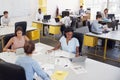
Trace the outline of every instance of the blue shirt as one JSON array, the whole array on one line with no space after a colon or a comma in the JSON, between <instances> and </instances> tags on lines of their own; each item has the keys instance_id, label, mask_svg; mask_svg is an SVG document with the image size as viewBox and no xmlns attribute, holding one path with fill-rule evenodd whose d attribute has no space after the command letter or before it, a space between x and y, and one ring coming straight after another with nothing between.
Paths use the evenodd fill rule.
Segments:
<instances>
[{"instance_id":1,"label":"blue shirt","mask_svg":"<svg viewBox=\"0 0 120 80\"><path fill-rule=\"evenodd\" d=\"M102 33L103 29L102 27L104 27L100 24L99 24L97 20L93 21L92 24L91 31L97 33Z\"/></svg>"},{"instance_id":2,"label":"blue shirt","mask_svg":"<svg viewBox=\"0 0 120 80\"><path fill-rule=\"evenodd\" d=\"M76 53L76 47L79 47L79 41L75 38L71 38L73 39L69 40L68 44L67 44L65 36L62 36L60 40L58 41L60 41L62 50L72 53Z\"/></svg>"},{"instance_id":3,"label":"blue shirt","mask_svg":"<svg viewBox=\"0 0 120 80\"><path fill-rule=\"evenodd\" d=\"M16 62L16 64L17 64L23 67L25 71L26 76L26 80L33 80L34 73L36 72L38 76L42 78L44 80L50 80L48 76L40 67L38 63L29 56L25 55L27 56L21 57L20 56Z\"/></svg>"}]
</instances>

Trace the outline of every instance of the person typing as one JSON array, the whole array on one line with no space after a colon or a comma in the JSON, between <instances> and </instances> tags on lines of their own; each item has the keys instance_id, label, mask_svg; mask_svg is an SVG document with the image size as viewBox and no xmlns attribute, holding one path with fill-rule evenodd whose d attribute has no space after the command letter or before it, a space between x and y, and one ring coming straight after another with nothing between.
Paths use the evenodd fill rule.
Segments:
<instances>
[{"instance_id":1,"label":"person typing","mask_svg":"<svg viewBox=\"0 0 120 80\"><path fill-rule=\"evenodd\" d=\"M96 15L96 20L93 21L91 27L92 25L91 30L92 32L98 34L100 34L106 31L109 31L107 27L108 26L104 26L99 23L99 21L103 20L102 19L102 16L100 15Z\"/></svg>"}]
</instances>

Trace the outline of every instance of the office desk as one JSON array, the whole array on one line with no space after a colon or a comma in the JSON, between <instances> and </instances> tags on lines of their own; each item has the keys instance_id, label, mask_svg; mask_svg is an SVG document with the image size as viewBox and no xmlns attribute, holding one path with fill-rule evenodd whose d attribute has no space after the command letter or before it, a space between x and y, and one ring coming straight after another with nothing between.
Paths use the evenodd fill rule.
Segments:
<instances>
[{"instance_id":1,"label":"office desk","mask_svg":"<svg viewBox=\"0 0 120 80\"><path fill-rule=\"evenodd\" d=\"M70 17L76 18L80 18L82 16L80 15L70 15Z\"/></svg>"},{"instance_id":2,"label":"office desk","mask_svg":"<svg viewBox=\"0 0 120 80\"><path fill-rule=\"evenodd\" d=\"M119 80L120 78L120 68L110 65L103 63L87 58L86 62L84 63L76 64L79 65L83 66L86 70L88 72L77 74L69 67L64 67L57 65L53 64L55 65L55 67L53 71L60 70L69 72L68 73L68 75L65 80ZM46 50L51 49L52 49L52 47L41 43L37 43L36 46L37 49L35 50L37 53L36 55L34 52L33 56L33 60L34 59L39 62L40 62L41 66L47 63L49 63L48 59L48 55L49 56L53 54L45 54ZM23 56L21 55L17 55L13 53L12 53L2 52L4 53L0 53L0 58L1 58L6 61L9 62L15 63L16 59L20 56ZM75 55L68 53L64 51L59 50L55 52L55 58L58 58L60 55L61 54L64 56L68 57L64 59L66 60L67 62L68 58L76 56Z\"/></svg>"},{"instance_id":3,"label":"office desk","mask_svg":"<svg viewBox=\"0 0 120 80\"><path fill-rule=\"evenodd\" d=\"M55 32L52 31L53 34L59 33L57 31L61 32L59 31L61 30L59 30L61 26L63 24L59 22L57 23L53 21L49 22L36 21L32 21L35 23L41 24L42 26L42 32L43 30L42 34L44 37L44 28L45 26L43 25L51 26L49 27L54 27L54 29L52 28L54 31ZM59 29L58 28L59 26ZM50 31L51 31L51 30L50 29Z\"/></svg>"},{"instance_id":4,"label":"office desk","mask_svg":"<svg viewBox=\"0 0 120 80\"><path fill-rule=\"evenodd\" d=\"M7 26L0 28L0 36L4 36L9 34L13 34L15 31L15 27L11 25L12 26ZM31 31L37 29L32 27L27 27L26 31Z\"/></svg>"},{"instance_id":5,"label":"office desk","mask_svg":"<svg viewBox=\"0 0 120 80\"><path fill-rule=\"evenodd\" d=\"M104 55L103 58L106 59L107 45L108 38L109 39L117 41L120 41L120 30L116 30L118 31L111 31L108 33L99 34L89 33L84 34L86 35L96 37L102 38L105 39L104 51Z\"/></svg>"}]
</instances>

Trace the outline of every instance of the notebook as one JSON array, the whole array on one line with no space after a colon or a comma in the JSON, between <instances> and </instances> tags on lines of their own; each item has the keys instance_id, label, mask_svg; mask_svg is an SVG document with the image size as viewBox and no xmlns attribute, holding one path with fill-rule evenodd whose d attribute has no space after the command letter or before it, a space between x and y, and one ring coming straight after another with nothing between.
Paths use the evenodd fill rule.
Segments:
<instances>
[{"instance_id":1,"label":"notebook","mask_svg":"<svg viewBox=\"0 0 120 80\"><path fill-rule=\"evenodd\" d=\"M85 62L85 61L87 57L88 56L80 56L78 57L70 58L70 61L73 63Z\"/></svg>"},{"instance_id":2,"label":"notebook","mask_svg":"<svg viewBox=\"0 0 120 80\"><path fill-rule=\"evenodd\" d=\"M55 18L56 23L60 21L59 18Z\"/></svg>"},{"instance_id":3,"label":"notebook","mask_svg":"<svg viewBox=\"0 0 120 80\"><path fill-rule=\"evenodd\" d=\"M16 48L16 53L17 55L21 55L24 54L24 49L22 48L18 48L17 50Z\"/></svg>"}]
</instances>

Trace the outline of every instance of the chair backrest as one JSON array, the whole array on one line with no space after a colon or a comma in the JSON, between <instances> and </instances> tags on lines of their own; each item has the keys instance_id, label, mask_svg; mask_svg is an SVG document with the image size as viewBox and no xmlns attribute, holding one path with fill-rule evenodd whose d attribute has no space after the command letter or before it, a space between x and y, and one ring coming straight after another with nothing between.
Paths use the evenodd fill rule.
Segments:
<instances>
[{"instance_id":1,"label":"chair backrest","mask_svg":"<svg viewBox=\"0 0 120 80\"><path fill-rule=\"evenodd\" d=\"M90 33L91 31L91 25L89 20L87 23L87 24L89 31Z\"/></svg>"},{"instance_id":2,"label":"chair backrest","mask_svg":"<svg viewBox=\"0 0 120 80\"><path fill-rule=\"evenodd\" d=\"M20 26L23 30L23 35L26 35L27 23L26 21L21 21L23 22L16 22L15 25L15 29Z\"/></svg>"},{"instance_id":3,"label":"chair backrest","mask_svg":"<svg viewBox=\"0 0 120 80\"><path fill-rule=\"evenodd\" d=\"M23 68L22 67L15 64L5 62L1 61L3 62L0 62L0 80L26 80L25 72Z\"/></svg>"},{"instance_id":4,"label":"chair backrest","mask_svg":"<svg viewBox=\"0 0 120 80\"><path fill-rule=\"evenodd\" d=\"M80 46L79 47L79 52L81 53L82 51L83 39L83 34L82 33L74 32L73 35L73 37L77 38L79 42ZM80 55L81 55L81 54L80 54Z\"/></svg>"},{"instance_id":5,"label":"chair backrest","mask_svg":"<svg viewBox=\"0 0 120 80\"><path fill-rule=\"evenodd\" d=\"M14 38L14 34L10 34L5 36L4 37L3 39L4 43L4 47L13 36ZM8 48L11 49L11 46Z\"/></svg>"},{"instance_id":6,"label":"chair backrest","mask_svg":"<svg viewBox=\"0 0 120 80\"><path fill-rule=\"evenodd\" d=\"M62 18L66 16L68 13L69 15L69 11L62 11Z\"/></svg>"},{"instance_id":7,"label":"chair backrest","mask_svg":"<svg viewBox=\"0 0 120 80\"><path fill-rule=\"evenodd\" d=\"M1 24L1 17L4 15L0 15L0 26Z\"/></svg>"}]
</instances>

